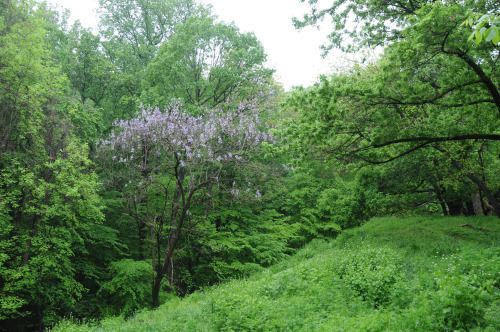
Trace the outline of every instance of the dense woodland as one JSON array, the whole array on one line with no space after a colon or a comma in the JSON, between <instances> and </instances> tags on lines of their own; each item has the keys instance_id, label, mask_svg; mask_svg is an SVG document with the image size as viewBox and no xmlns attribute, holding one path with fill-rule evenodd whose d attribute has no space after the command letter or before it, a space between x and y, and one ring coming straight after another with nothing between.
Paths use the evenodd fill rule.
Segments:
<instances>
[{"instance_id":1,"label":"dense woodland","mask_svg":"<svg viewBox=\"0 0 500 332\"><path fill-rule=\"evenodd\" d=\"M174 297L181 297L231 278L245 277L281 261L314 239L330 239L377 216L409 216L427 214L450 216L500 215L500 85L499 50L500 4L496 1L407 0L393 1L332 0L330 8L318 8L315 0L308 0L312 11L292 21L298 29L331 19L333 26L325 52L333 48L351 52L381 49L377 59L355 63L351 68L322 76L314 86L285 91L266 65L266 52L253 33L242 33L235 25L219 21L211 9L193 0L99 0L99 33L76 24L68 25L68 15L35 0L2 0L0 8L0 328L6 330L39 330L56 325L62 318L97 319L114 315L130 316L139 309L156 307Z\"/></svg>"}]
</instances>

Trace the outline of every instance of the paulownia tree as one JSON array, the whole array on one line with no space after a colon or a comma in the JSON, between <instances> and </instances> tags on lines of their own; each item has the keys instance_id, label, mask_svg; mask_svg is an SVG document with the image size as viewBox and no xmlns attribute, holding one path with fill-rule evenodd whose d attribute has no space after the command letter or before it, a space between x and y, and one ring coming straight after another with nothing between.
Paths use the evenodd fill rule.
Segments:
<instances>
[{"instance_id":1,"label":"paulownia tree","mask_svg":"<svg viewBox=\"0 0 500 332\"><path fill-rule=\"evenodd\" d=\"M201 116L195 117L184 111L183 105L178 101L174 101L163 111L142 106L142 113L135 119L116 123L116 132L101 144L101 153L104 167L110 172L110 178L120 189L129 202L129 211L136 219L140 225L145 225L149 235L153 274L152 295L153 307L159 306L159 293L165 276L172 288L174 280L173 271L174 257L181 248L177 248L180 239L195 230L197 225L206 217L201 213L193 213L195 207L210 201L212 189L217 186L236 195L240 193L233 179L225 179L224 170L231 166L233 171L249 162L250 156L258 150L262 142L270 142L273 138L266 131L261 123L254 102L241 103L236 111L217 109L208 110ZM258 190L251 195L260 196Z\"/></svg>"}]
</instances>

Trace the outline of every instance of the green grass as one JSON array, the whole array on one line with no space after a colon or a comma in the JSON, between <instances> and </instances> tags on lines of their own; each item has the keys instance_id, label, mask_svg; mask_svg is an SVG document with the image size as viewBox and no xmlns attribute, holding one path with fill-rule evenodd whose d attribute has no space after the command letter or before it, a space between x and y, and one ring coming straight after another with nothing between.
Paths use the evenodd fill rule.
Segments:
<instances>
[{"instance_id":1,"label":"green grass","mask_svg":"<svg viewBox=\"0 0 500 332\"><path fill-rule=\"evenodd\" d=\"M108 318L101 321L76 324L70 321L63 321L54 331L318 331L500 331L500 220L495 217L454 218L425 216L402 219L392 218L377 218L356 229L346 231L330 242L315 240L291 257L246 279L230 281L193 294L183 299L172 299L156 310L139 312L127 321L120 317ZM476 228L460 226L472 223Z\"/></svg>"}]
</instances>

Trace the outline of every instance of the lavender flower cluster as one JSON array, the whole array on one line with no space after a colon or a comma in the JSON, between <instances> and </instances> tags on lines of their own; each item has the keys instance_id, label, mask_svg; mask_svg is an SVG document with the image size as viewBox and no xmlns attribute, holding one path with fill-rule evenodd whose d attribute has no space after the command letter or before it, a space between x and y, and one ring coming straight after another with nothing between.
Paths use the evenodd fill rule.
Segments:
<instances>
[{"instance_id":1,"label":"lavender flower cluster","mask_svg":"<svg viewBox=\"0 0 500 332\"><path fill-rule=\"evenodd\" d=\"M188 167L205 163L236 162L243 161L245 154L252 148L263 142L274 142L274 137L265 130L258 129L264 127L251 103L240 103L238 110L233 112L220 109L206 110L202 116L193 116L185 112L181 101L174 101L162 112L159 108L141 107L137 118L130 120L115 122L115 129L107 140L101 140L101 149L111 151L113 161L117 163L128 163L139 169L147 168L154 157L171 166L172 162Z\"/></svg>"}]
</instances>

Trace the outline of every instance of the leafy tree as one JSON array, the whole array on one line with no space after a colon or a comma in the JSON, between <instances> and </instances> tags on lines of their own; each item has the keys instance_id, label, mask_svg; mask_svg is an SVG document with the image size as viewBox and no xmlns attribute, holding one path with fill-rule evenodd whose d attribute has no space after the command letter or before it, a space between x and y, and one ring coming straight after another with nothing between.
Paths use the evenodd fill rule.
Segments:
<instances>
[{"instance_id":1,"label":"leafy tree","mask_svg":"<svg viewBox=\"0 0 500 332\"><path fill-rule=\"evenodd\" d=\"M60 315L69 314L83 294L84 288L76 279L73 258L73 246L83 240L82 235L89 224L99 222L102 217L100 199L97 195L98 184L96 175L89 171L89 161L84 150L74 143L70 143L53 161L30 168L21 164L14 158L3 157L2 163L10 162L11 167L7 167L3 164L0 182L2 186L1 196L5 198L6 210L9 215L2 221L9 225L7 233L0 239L5 246L7 256L1 273L2 287L2 297L6 304L7 311L2 313L2 318L8 321L20 317L27 317L29 322L34 314L38 326L49 326L55 323Z\"/></svg>"},{"instance_id":2,"label":"leafy tree","mask_svg":"<svg viewBox=\"0 0 500 332\"><path fill-rule=\"evenodd\" d=\"M214 18L206 16L200 17L194 16L187 19L185 23L179 25L176 32L162 45L158 54L148 67L146 74L146 84L148 88L143 95L142 101L155 105L166 105L171 98L181 98L186 105L193 105L197 107L216 107L232 99L241 100L250 99L256 96L266 84L273 71L264 68L263 64L266 58L263 48L254 35L249 33L243 34L235 26L222 23L216 23Z\"/></svg>"},{"instance_id":3,"label":"leafy tree","mask_svg":"<svg viewBox=\"0 0 500 332\"><path fill-rule=\"evenodd\" d=\"M441 167L428 180L428 185L437 188L447 179L454 178L462 182L467 181L481 191L498 215L500 208L495 193L496 182L485 174L498 168L498 162L488 157L492 163L488 165L481 161L484 155L494 154L497 149L500 96L498 82L499 73L496 64L495 46L490 44L474 46L467 42L468 31L461 24L468 16L469 11L481 12L491 9L490 2L466 2L464 6L450 2L416 2L400 3L387 7L378 2L354 8L348 5L344 11L339 9L342 1L338 1L328 10L314 13L302 23L312 23L328 14L332 15L336 24L344 24L350 11L362 25L362 29L350 35L355 38L365 38L365 45L377 45L388 43L379 63L356 68L350 74L333 76L330 80L325 79L301 99L302 107L309 110L309 115L302 110L304 123L297 130L312 133L312 140L325 149L331 151L340 159L351 162L382 164L417 153L421 159ZM339 37L348 35L338 29L334 34ZM384 30L383 26L390 23L394 29ZM339 45L340 39L333 38L333 45ZM416 167L422 167L425 163L417 162ZM378 20L374 20L376 13L380 14Z\"/></svg>"},{"instance_id":4,"label":"leafy tree","mask_svg":"<svg viewBox=\"0 0 500 332\"><path fill-rule=\"evenodd\" d=\"M103 35L108 42L108 51L112 58L116 57L120 62L120 67L125 72L133 72L140 68L144 69L155 56L160 45L164 43L174 32L178 24L184 22L188 17L208 12L207 10L192 0L156 0L152 1L138 0L100 0L99 15L101 20L100 24Z\"/></svg>"},{"instance_id":5,"label":"leafy tree","mask_svg":"<svg viewBox=\"0 0 500 332\"><path fill-rule=\"evenodd\" d=\"M98 192L100 186L88 156L88 149L75 134L74 125L80 122L95 125L92 120L71 96L68 81L52 61L53 57L48 47L47 30L51 23L45 20L51 15L44 6L31 1L10 1L2 4L0 22L0 118L0 198L2 209L0 216L2 229L0 236L1 259L0 282L0 318L2 329L13 330L35 327L40 330L55 323L62 316L76 310L78 300L87 292L82 282L88 277L97 277L99 267L91 264L86 253L94 248L89 242L97 238L91 233L97 229L103 232L103 247L109 244L110 252L117 250L116 238L108 228L96 226L102 219L102 205ZM81 254L78 260L73 257L75 253Z\"/></svg>"},{"instance_id":6,"label":"leafy tree","mask_svg":"<svg viewBox=\"0 0 500 332\"><path fill-rule=\"evenodd\" d=\"M109 267L110 280L103 282L99 290L98 294L112 304L114 313L122 313L127 315L138 309L147 307L151 296L151 288L148 282L151 278L151 268L149 263L145 261L136 261L129 259L123 259L111 263Z\"/></svg>"},{"instance_id":7,"label":"leafy tree","mask_svg":"<svg viewBox=\"0 0 500 332\"><path fill-rule=\"evenodd\" d=\"M102 47L97 50L103 51L108 61L113 64L113 74L110 82L105 87L108 95L99 105L103 110L104 125L103 132L108 135L115 119L129 119L135 117L141 98L145 70L157 54L160 47L165 42L175 33L177 26L183 23L190 17L208 15L209 9L202 6L193 0L156 0L152 1L136 0L101 0L98 11L100 19L100 31ZM99 62L99 73L106 68L104 60Z\"/></svg>"},{"instance_id":8,"label":"leafy tree","mask_svg":"<svg viewBox=\"0 0 500 332\"><path fill-rule=\"evenodd\" d=\"M72 27L65 37L66 41L60 45L64 53L59 52L60 56L65 58L58 60L62 65L63 72L65 72L73 86L78 91L82 105L89 99L95 105L100 105L104 99L109 93L108 89L112 84L114 67L102 51L100 38L96 36L88 29L83 28L78 21Z\"/></svg>"},{"instance_id":9,"label":"leafy tree","mask_svg":"<svg viewBox=\"0 0 500 332\"><path fill-rule=\"evenodd\" d=\"M475 40L476 44L480 44L484 40L487 42L491 42L497 46L500 42L500 16L493 14L483 14L485 15L475 14L477 15L472 15L461 24L463 24L474 28L474 30L469 37L469 41L473 39Z\"/></svg>"}]
</instances>

